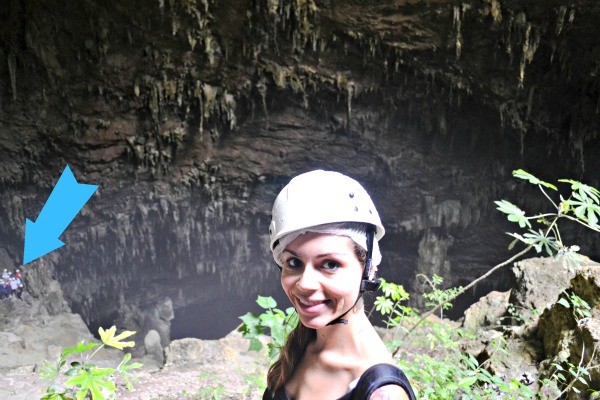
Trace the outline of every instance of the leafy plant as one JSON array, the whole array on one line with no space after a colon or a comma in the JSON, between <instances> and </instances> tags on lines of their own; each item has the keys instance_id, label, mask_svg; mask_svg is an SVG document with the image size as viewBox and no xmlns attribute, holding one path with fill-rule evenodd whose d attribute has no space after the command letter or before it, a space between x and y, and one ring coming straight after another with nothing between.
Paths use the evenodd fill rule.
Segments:
<instances>
[{"instance_id":1,"label":"leafy plant","mask_svg":"<svg viewBox=\"0 0 600 400\"><path fill-rule=\"evenodd\" d=\"M422 277L430 287L431 291L423 294L423 296L427 301L425 305L428 307L437 307L440 312L440 318L443 318L443 311L452 307L452 301L457 297L457 293L461 293L462 287L454 287L443 290L439 288L443 282L443 278L435 274L434 274L430 280L426 275L420 274L416 277Z\"/></svg>"},{"instance_id":2,"label":"leafy plant","mask_svg":"<svg viewBox=\"0 0 600 400\"><path fill-rule=\"evenodd\" d=\"M202 384L200 388L197 393L198 400L220 400L225 393L226 395L226 390L224 386L220 383L218 383L218 378L211 374L203 373L200 377Z\"/></svg>"},{"instance_id":3,"label":"leafy plant","mask_svg":"<svg viewBox=\"0 0 600 400\"><path fill-rule=\"evenodd\" d=\"M414 308L401 304L409 299L409 295L405 290L403 286L380 278L380 291L384 294L380 296L377 296L374 304L375 310L388 319L385 320L386 328L396 327L401 325L402 321L407 317L416 315Z\"/></svg>"},{"instance_id":4,"label":"leafy plant","mask_svg":"<svg viewBox=\"0 0 600 400\"><path fill-rule=\"evenodd\" d=\"M501 377L491 373L487 368L490 359L481 363L466 351L463 346L466 342L477 340L473 334L441 318L424 322L419 340L414 338L405 342L394 340L386 343L389 347L399 346L406 349L397 362L409 379L418 398L434 400L446 400L459 398L476 400L492 398L515 399L520 398L524 399L533 398L533 392L523 383L514 379L507 381ZM395 307L400 301L407 301L410 295L399 285L386 281L383 290L383 296L378 296L374 308L387 318L386 327L403 326L398 324L414 323L417 312L409 306ZM431 304L440 305L441 309L447 309L450 305L448 301L459 288L439 289L443 282L441 277L435 275L431 278L421 276L430 287L423 296ZM497 351L505 352L506 342L498 340Z\"/></svg>"},{"instance_id":5,"label":"leafy plant","mask_svg":"<svg viewBox=\"0 0 600 400\"><path fill-rule=\"evenodd\" d=\"M580 249L576 246L566 246L562 241L558 225L559 220L569 220L580 224L596 232L600 232L600 228L598 224L600 213L600 191L595 188L571 179L559 179L558 183L568 183L571 187L571 194L566 198L559 194L558 199L554 199L548 194L547 190L558 192L557 186L541 180L526 171L520 169L512 172L514 177L525 180L537 186L553 207L551 211L527 216L526 212L506 200L500 200L495 202L499 211L507 215L508 220L519 224L520 228L530 228L524 233L507 233L515 239L510 247L519 241L533 247L538 254L544 252L550 256L560 256L565 258L568 264L572 265L581 259L576 252ZM537 225L537 229L533 229L532 222Z\"/></svg>"},{"instance_id":6,"label":"leafy plant","mask_svg":"<svg viewBox=\"0 0 600 400\"><path fill-rule=\"evenodd\" d=\"M299 321L297 315L292 307L287 308L285 312L277 308L277 302L271 297L258 296L257 303L266 311L258 315L253 313L248 313L239 318L244 322L238 330L242 333L243 337L250 339L250 350L260 351L263 345L260 339L261 335L269 335L271 339L267 346L267 351L269 359L274 360L278 357L281 349L284 345L289 333L295 328Z\"/></svg>"},{"instance_id":7,"label":"leafy plant","mask_svg":"<svg viewBox=\"0 0 600 400\"><path fill-rule=\"evenodd\" d=\"M114 368L101 368L90 361L102 347L109 346L122 350L126 347L132 347L136 344L132 341L124 342L122 341L136 333L132 331L124 331L115 337L116 327L114 326L107 330L100 327L99 332L102 344L93 342L87 343L83 341L79 342L76 347L62 349L61 353L54 363L46 362L41 370L41 378L53 382L52 386L48 387L46 393L41 400L70 400L74 399L81 400L88 398L95 400L116 399L116 387L114 377L116 373L126 382L127 389L133 390L132 380L137 380L130 373L131 369L141 368L141 363L130 363L131 354L125 354L122 361ZM56 380L62 373L70 378L61 385ZM74 356L80 356L79 360L67 361Z\"/></svg>"}]
</instances>

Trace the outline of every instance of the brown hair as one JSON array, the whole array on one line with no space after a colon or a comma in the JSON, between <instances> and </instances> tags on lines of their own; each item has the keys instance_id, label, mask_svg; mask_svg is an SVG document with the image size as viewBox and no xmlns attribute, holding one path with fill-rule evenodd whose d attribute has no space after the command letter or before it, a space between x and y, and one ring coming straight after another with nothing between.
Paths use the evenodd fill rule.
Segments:
<instances>
[{"instance_id":1,"label":"brown hair","mask_svg":"<svg viewBox=\"0 0 600 400\"><path fill-rule=\"evenodd\" d=\"M268 371L267 378L267 386L273 397L277 390L287 382L293 374L309 343L315 340L317 330L304 326L300 321L297 326L293 329L281 351L278 359L271 366ZM358 260L364 267L367 255L365 249L354 242L354 251Z\"/></svg>"}]
</instances>

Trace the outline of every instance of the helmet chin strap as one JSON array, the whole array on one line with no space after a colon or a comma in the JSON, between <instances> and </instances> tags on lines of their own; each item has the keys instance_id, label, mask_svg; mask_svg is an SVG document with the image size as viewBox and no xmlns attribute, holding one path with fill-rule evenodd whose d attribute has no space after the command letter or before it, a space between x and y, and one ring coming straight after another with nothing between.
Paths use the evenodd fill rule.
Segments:
<instances>
[{"instance_id":1,"label":"helmet chin strap","mask_svg":"<svg viewBox=\"0 0 600 400\"><path fill-rule=\"evenodd\" d=\"M370 276L372 265L372 259L373 243L375 231L375 226L370 224L367 227L367 254L363 276L361 280L359 293L355 302L351 308L327 324L326 326L328 326L340 323L347 325L349 320L342 318L355 307L365 291L374 291L378 289L381 283L380 279L371 280Z\"/></svg>"}]
</instances>

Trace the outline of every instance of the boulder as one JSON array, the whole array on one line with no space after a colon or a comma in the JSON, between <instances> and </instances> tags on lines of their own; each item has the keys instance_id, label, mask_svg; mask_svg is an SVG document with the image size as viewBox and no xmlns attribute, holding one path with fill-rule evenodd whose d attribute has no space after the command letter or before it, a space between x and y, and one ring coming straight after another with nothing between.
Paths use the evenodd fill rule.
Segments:
<instances>
[{"instance_id":1,"label":"boulder","mask_svg":"<svg viewBox=\"0 0 600 400\"><path fill-rule=\"evenodd\" d=\"M146 355L162 364L164 361L164 350L161 344L161 338L159 334L156 330L151 330L144 336L144 343Z\"/></svg>"},{"instance_id":2,"label":"boulder","mask_svg":"<svg viewBox=\"0 0 600 400\"><path fill-rule=\"evenodd\" d=\"M509 301L510 291L504 292L492 291L477 302L470 306L465 312L463 323L463 327L473 330L476 330L482 327L486 327L501 324L503 318L506 314Z\"/></svg>"},{"instance_id":3,"label":"boulder","mask_svg":"<svg viewBox=\"0 0 600 400\"><path fill-rule=\"evenodd\" d=\"M550 305L555 303L560 293L569 286L570 280L574 277L575 273L573 270L565 267L562 261L551 258L545 258L539 257L523 260L515 263L512 269L512 287L509 302L512 308L512 323L516 325L530 322L536 319L539 314Z\"/></svg>"},{"instance_id":4,"label":"boulder","mask_svg":"<svg viewBox=\"0 0 600 400\"><path fill-rule=\"evenodd\" d=\"M234 362L238 364L251 361L255 363L256 359L266 359L265 345L263 349L260 353L249 350L250 341L242 337L241 332L233 331L224 338L217 340L204 340L192 338L186 338L172 341L170 345L165 349L165 368L174 366L191 365L210 365L227 360ZM267 343L265 338L263 344Z\"/></svg>"},{"instance_id":5,"label":"boulder","mask_svg":"<svg viewBox=\"0 0 600 400\"><path fill-rule=\"evenodd\" d=\"M553 373L552 363L567 361L574 365L600 365L600 264L590 263L575 272L569 289L560 295L559 302L544 311L540 318L538 326L538 337L542 340L546 362L542 364L542 368L547 376ZM586 378L591 388L600 388L600 370L591 368L589 378ZM570 296L575 295L588 304L589 308L582 305L576 306Z\"/></svg>"}]
</instances>

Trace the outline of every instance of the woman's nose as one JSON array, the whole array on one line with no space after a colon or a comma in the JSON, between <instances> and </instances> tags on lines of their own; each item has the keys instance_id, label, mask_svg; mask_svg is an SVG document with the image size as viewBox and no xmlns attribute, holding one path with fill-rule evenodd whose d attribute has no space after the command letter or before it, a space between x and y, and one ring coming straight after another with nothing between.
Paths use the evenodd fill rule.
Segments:
<instances>
[{"instance_id":1,"label":"woman's nose","mask_svg":"<svg viewBox=\"0 0 600 400\"><path fill-rule=\"evenodd\" d=\"M306 265L297 283L298 287L303 290L315 290L320 287L319 276L318 272L312 266Z\"/></svg>"}]
</instances>

